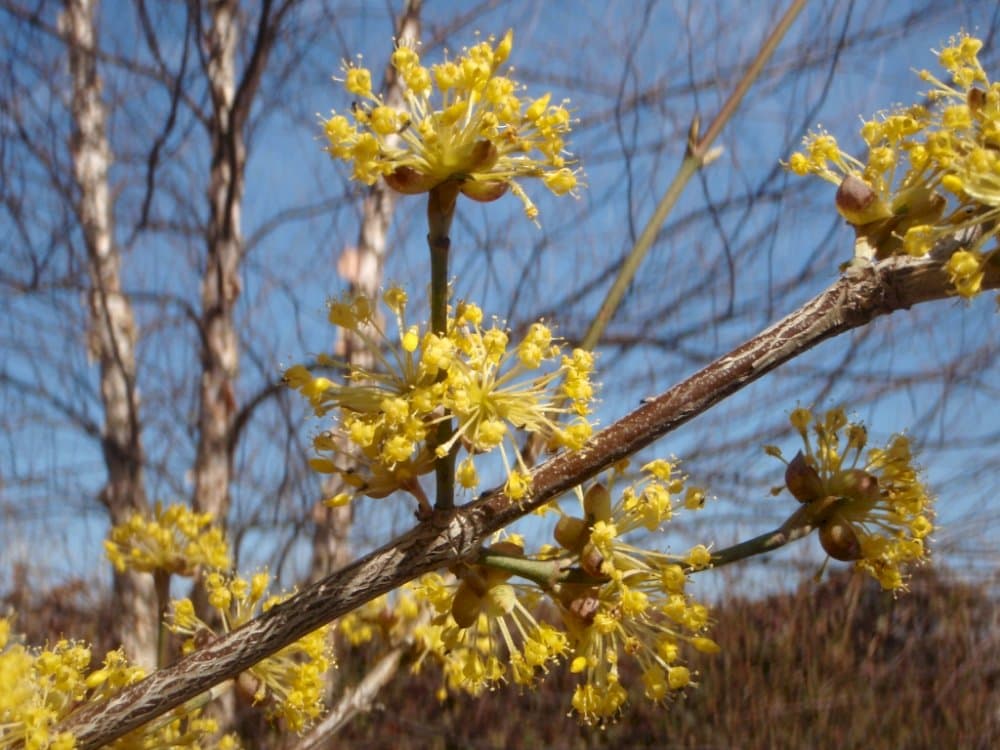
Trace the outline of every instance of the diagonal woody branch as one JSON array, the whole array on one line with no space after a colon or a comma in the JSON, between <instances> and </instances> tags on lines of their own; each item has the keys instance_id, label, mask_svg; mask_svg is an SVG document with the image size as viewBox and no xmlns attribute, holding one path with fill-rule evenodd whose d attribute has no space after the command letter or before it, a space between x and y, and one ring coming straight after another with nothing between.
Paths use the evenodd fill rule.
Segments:
<instances>
[{"instance_id":1,"label":"diagonal woody branch","mask_svg":"<svg viewBox=\"0 0 1000 750\"><path fill-rule=\"evenodd\" d=\"M595 435L584 450L558 455L539 467L533 474L533 495L529 501L514 505L497 489L472 503L433 517L392 542L309 587L248 624L126 690L108 702L81 709L59 728L75 732L79 748L94 748L111 741L254 664L319 627L414 578L471 555L490 534L592 476L619 459L631 455L758 378L824 340L869 323L876 318L921 303L950 297L950 286L939 259L894 257L875 265L853 269L805 305L740 346ZM990 266L982 288L995 290L1000 284L1000 268Z\"/></svg>"}]
</instances>

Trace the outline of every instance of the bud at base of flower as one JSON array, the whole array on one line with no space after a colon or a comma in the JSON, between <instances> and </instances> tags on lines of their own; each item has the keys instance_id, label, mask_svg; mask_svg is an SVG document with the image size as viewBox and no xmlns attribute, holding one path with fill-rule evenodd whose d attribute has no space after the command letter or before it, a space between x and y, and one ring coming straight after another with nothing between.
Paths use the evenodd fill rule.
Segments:
<instances>
[{"instance_id":1,"label":"bud at base of flower","mask_svg":"<svg viewBox=\"0 0 1000 750\"><path fill-rule=\"evenodd\" d=\"M467 582L463 581L459 586L452 602L451 613L459 627L464 629L474 624L477 620L483 604L483 597L476 592Z\"/></svg>"},{"instance_id":2,"label":"bud at base of flower","mask_svg":"<svg viewBox=\"0 0 1000 750\"><path fill-rule=\"evenodd\" d=\"M555 541L566 550L573 552L579 552L589 539L589 531L587 523L582 519L571 516L563 516L556 523L553 533Z\"/></svg>"},{"instance_id":3,"label":"bud at base of flower","mask_svg":"<svg viewBox=\"0 0 1000 750\"><path fill-rule=\"evenodd\" d=\"M602 569L605 561L604 556L592 542L587 542L584 546L580 553L580 566L588 575L594 578L605 578L606 576Z\"/></svg>"},{"instance_id":4,"label":"bud at base of flower","mask_svg":"<svg viewBox=\"0 0 1000 750\"><path fill-rule=\"evenodd\" d=\"M851 224L855 226L861 226L892 217L892 210L865 181L854 175L848 175L841 183L836 194L835 202L838 212Z\"/></svg>"},{"instance_id":5,"label":"bud at base of flower","mask_svg":"<svg viewBox=\"0 0 1000 750\"><path fill-rule=\"evenodd\" d=\"M498 181L479 181L468 179L461 183L460 192L467 197L478 202L485 203L495 201L507 193L509 186L508 182Z\"/></svg>"},{"instance_id":6,"label":"bud at base of flower","mask_svg":"<svg viewBox=\"0 0 1000 750\"><path fill-rule=\"evenodd\" d=\"M829 556L839 561L854 561L862 558L861 545L856 533L851 525L842 519L835 517L829 520L820 527L819 534L821 544Z\"/></svg>"},{"instance_id":7,"label":"bud at base of flower","mask_svg":"<svg viewBox=\"0 0 1000 750\"><path fill-rule=\"evenodd\" d=\"M583 504L587 519L591 525L599 521L610 521L612 513L610 494L603 484L598 483L591 486L587 491L584 497Z\"/></svg>"},{"instance_id":8,"label":"bud at base of flower","mask_svg":"<svg viewBox=\"0 0 1000 750\"><path fill-rule=\"evenodd\" d=\"M397 168L390 173L383 176L384 180L389 187L398 193L411 195L429 192L441 181L436 178L424 174L410 167L404 165Z\"/></svg>"},{"instance_id":9,"label":"bud at base of flower","mask_svg":"<svg viewBox=\"0 0 1000 750\"><path fill-rule=\"evenodd\" d=\"M831 479L830 486L830 494L846 498L852 501L864 503L868 507L874 506L880 498L880 492L877 478L864 470L855 468L840 472ZM852 503L852 508L856 507Z\"/></svg>"},{"instance_id":10,"label":"bud at base of flower","mask_svg":"<svg viewBox=\"0 0 1000 750\"><path fill-rule=\"evenodd\" d=\"M808 463L803 453L799 451L786 467L785 476L785 485L793 496L802 503L807 503L820 498L826 494L823 489L822 481L816 469Z\"/></svg>"}]
</instances>

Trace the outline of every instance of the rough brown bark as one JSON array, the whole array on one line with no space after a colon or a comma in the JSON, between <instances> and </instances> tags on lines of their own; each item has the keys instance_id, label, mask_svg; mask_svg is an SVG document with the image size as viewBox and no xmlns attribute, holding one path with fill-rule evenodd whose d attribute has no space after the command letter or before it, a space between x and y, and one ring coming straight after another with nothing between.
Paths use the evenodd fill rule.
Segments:
<instances>
[{"instance_id":1,"label":"rough brown bark","mask_svg":"<svg viewBox=\"0 0 1000 750\"><path fill-rule=\"evenodd\" d=\"M209 3L210 22L205 34L206 56L205 66L211 97L210 139L212 157L207 195L210 209L206 241L206 260L202 286L199 437L195 464L193 505L199 512L209 512L223 524L229 508L229 491L232 468L233 429L236 413L236 382L239 364L238 340L235 324L235 307L241 288L239 273L242 246L241 217L246 158L242 112L236 108L236 51L239 38L236 0Z\"/></svg>"},{"instance_id":2,"label":"rough brown bark","mask_svg":"<svg viewBox=\"0 0 1000 750\"><path fill-rule=\"evenodd\" d=\"M135 352L137 333L130 298L121 290L121 256L114 240L113 207L107 178L113 154L106 133L106 108L102 98L102 83L94 56L97 0L66 0L59 26L67 45L73 90L71 108L75 128L71 144L74 175L79 191L77 208L86 246L90 287L87 294L88 316L88 353L100 368L100 395L104 413L102 448L108 476L101 494L112 524L122 523L131 513L149 511L144 486L144 454L141 438ZM156 600L150 575L128 571L114 574L112 609L115 613L113 638L123 645L130 658L148 668L155 667L158 622Z\"/></svg>"},{"instance_id":3,"label":"rough brown bark","mask_svg":"<svg viewBox=\"0 0 1000 750\"><path fill-rule=\"evenodd\" d=\"M120 693L110 701L81 710L59 728L74 732L80 749L95 748L114 739L243 670L326 623L415 578L473 555L491 534L702 413L731 394L821 342L867 324L878 317L931 300L952 298L951 287L939 258L896 258L849 271L822 293L764 331L595 435L583 450L556 455L533 472L531 499L513 504L498 488L472 503L437 516L269 610L266 614ZM1000 288L1000 269L989 267L983 289Z\"/></svg>"}]
</instances>

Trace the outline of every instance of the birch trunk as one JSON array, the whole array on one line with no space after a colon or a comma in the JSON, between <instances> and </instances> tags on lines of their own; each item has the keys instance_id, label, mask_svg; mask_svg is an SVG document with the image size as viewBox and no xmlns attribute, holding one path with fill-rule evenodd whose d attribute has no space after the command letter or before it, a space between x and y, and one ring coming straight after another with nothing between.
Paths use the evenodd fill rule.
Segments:
<instances>
[{"instance_id":1,"label":"birch trunk","mask_svg":"<svg viewBox=\"0 0 1000 750\"><path fill-rule=\"evenodd\" d=\"M99 364L100 393L104 414L102 445L108 478L100 496L114 525L122 522L134 512L148 513L143 477L144 453L141 440L135 352L137 333L130 299L122 291L120 253L114 242L113 211L107 175L113 155L106 135L106 111L95 56L96 0L66 0L59 26L67 45L72 86L72 114L74 125L71 147L74 176L79 190L78 211L86 245L90 288L87 295L88 319L88 355ZM113 575L114 640L123 646L131 659L148 668L155 667L158 620L155 594L151 576L130 571Z\"/></svg>"},{"instance_id":2,"label":"birch trunk","mask_svg":"<svg viewBox=\"0 0 1000 750\"><path fill-rule=\"evenodd\" d=\"M383 282L388 233L395 204L395 194L381 180L369 189L364 199L357 247L344 249L338 264L338 273L349 281L351 294L362 293L376 300ZM315 524L309 580L315 581L348 564L353 559L350 538L354 517L352 503L331 509L321 501L314 506L313 517ZM397 43L416 44L420 37L420 12L423 0L408 0L399 17L396 34ZM374 359L362 340L346 331L344 337L335 344L343 361L359 367L371 367ZM404 106L401 83L391 64L386 67L384 96L387 104L396 107ZM331 497L346 489L337 475L331 475L323 484L324 497Z\"/></svg>"},{"instance_id":3,"label":"birch trunk","mask_svg":"<svg viewBox=\"0 0 1000 750\"><path fill-rule=\"evenodd\" d=\"M238 340L235 325L235 307L241 288L238 274L242 247L241 216L246 157L243 129L243 110L236 108L236 83L235 62L238 39L237 3L231 0L210 3L210 22L205 34L206 70L211 98L211 163L207 198L210 207L204 276L202 280L200 409L198 445L194 470L194 509L212 513L219 523L224 523L229 509L236 404L235 385L239 364Z\"/></svg>"}]
</instances>

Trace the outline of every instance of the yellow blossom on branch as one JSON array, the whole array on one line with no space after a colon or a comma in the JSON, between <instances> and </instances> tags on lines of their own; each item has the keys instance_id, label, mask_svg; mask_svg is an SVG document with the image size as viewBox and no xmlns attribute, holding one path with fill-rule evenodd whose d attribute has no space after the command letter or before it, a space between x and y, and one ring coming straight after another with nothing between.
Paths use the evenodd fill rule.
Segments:
<instances>
[{"instance_id":1,"label":"yellow blossom on branch","mask_svg":"<svg viewBox=\"0 0 1000 750\"><path fill-rule=\"evenodd\" d=\"M785 486L800 503L824 509L819 534L823 549L835 559L855 562L857 567L871 575L886 589L903 589L906 585L905 572L907 567L924 561L928 556L925 541L933 529L933 500L920 480L918 470L913 466L909 440L903 435L894 435L885 448L873 448L862 454L867 445L867 432L862 424L849 422L842 408L828 410L820 419L805 407L792 410L790 421L803 440L804 449L786 463ZM768 454L781 458L780 448L768 447Z\"/></svg>"},{"instance_id":2,"label":"yellow blossom on branch","mask_svg":"<svg viewBox=\"0 0 1000 750\"><path fill-rule=\"evenodd\" d=\"M580 567L594 579L593 583L569 582L558 585L555 600L570 637L572 652L571 671L582 676L572 699L573 708L585 722L603 724L617 716L630 693L619 667L622 659L632 659L639 665L645 697L655 702L662 702L693 683L693 673L681 662L683 648L714 654L719 647L704 634L710 624L708 608L685 593L688 573L708 566L711 556L705 545L698 545L684 554L667 554L626 542L623 536L638 529L658 530L677 513L702 508L705 492L699 488L688 487L673 463L659 459L644 465L644 475L638 482L630 483L613 499L614 483L627 466L624 462L612 470L610 490L598 482L579 494L584 518L564 515L556 525L555 538L562 549L577 557Z\"/></svg>"},{"instance_id":3,"label":"yellow blossom on branch","mask_svg":"<svg viewBox=\"0 0 1000 750\"><path fill-rule=\"evenodd\" d=\"M565 137L570 132L571 118L566 106L551 104L550 93L531 100L511 76L500 72L512 49L513 33L509 30L499 42L492 37L463 51L463 55L426 68L415 48L401 44L392 54L392 64L401 80L405 107L395 109L372 90L371 73L363 67L347 65L344 71L343 87L354 99L350 117L334 113L322 122L331 156L353 164L353 178L370 185L382 177L391 188L406 194L425 193L446 182L455 182L460 192L476 201L491 202L510 190L522 201L528 218L535 220L539 211L517 181L524 178L538 178L556 195L574 193L579 183L579 172L565 150Z\"/></svg>"},{"instance_id":4,"label":"yellow blossom on branch","mask_svg":"<svg viewBox=\"0 0 1000 750\"><path fill-rule=\"evenodd\" d=\"M0 749L20 747L38 750L70 750L76 746L76 738L69 732L56 732L55 727L77 709L109 699L143 678L144 669L130 664L121 650L109 651L99 665L92 665L92 648L82 643L63 640L42 648L33 648L25 645L12 633L10 619L0 618ZM232 736L218 737L218 725L215 720L202 717L197 709L178 707L158 721L134 730L108 747L121 750L165 748L237 748L237 744Z\"/></svg>"},{"instance_id":5,"label":"yellow blossom on branch","mask_svg":"<svg viewBox=\"0 0 1000 750\"><path fill-rule=\"evenodd\" d=\"M857 233L856 257L882 259L892 255L922 256L934 249L950 258L946 269L958 295L969 298L979 293L986 264L1000 262L996 241L1000 221L1000 82L991 82L977 57L983 42L964 34L952 38L937 58L950 80L946 81L923 69L919 77L932 85L923 103L894 109L862 123L861 135L868 147L867 159L861 160L843 151L833 136L822 131L806 136L803 151L791 155L787 167L798 175L814 174L837 185L836 208Z\"/></svg>"},{"instance_id":6,"label":"yellow blossom on branch","mask_svg":"<svg viewBox=\"0 0 1000 750\"><path fill-rule=\"evenodd\" d=\"M518 449L518 440L529 434L541 435L551 448L579 449L592 433L587 416L595 393L590 378L594 365L593 354L578 349L566 355L544 323L534 323L519 342L511 342L509 333L496 319L486 324L483 312L475 303L459 302L449 314L444 336L407 322L405 292L396 286L384 292L383 301L395 317L396 335L391 338L375 318L374 302L363 296L330 302L329 319L363 340L377 361L375 368L349 366L324 356L318 361L330 377L298 364L286 370L284 380L308 399L317 417L336 412L335 429L322 432L312 442L317 455L310 463L314 471L339 474L357 493L379 498L401 489L426 502L417 478L433 470L435 460L460 447L468 453L455 472L459 484L470 490L479 484L474 455L498 451L508 475L508 495L519 500L529 491L527 467ZM454 420L455 427L448 441L430 448L433 428L444 420ZM332 499L333 505L349 501L350 493ZM344 452L345 440L358 450Z\"/></svg>"},{"instance_id":7,"label":"yellow blossom on branch","mask_svg":"<svg viewBox=\"0 0 1000 750\"><path fill-rule=\"evenodd\" d=\"M534 554L525 555L521 538L512 536L483 550L477 562L455 565L446 573L425 575L414 588L414 596L437 614L415 630L422 663L430 656L442 664L445 693L456 690L477 694L496 683L507 682L532 687L560 661L581 679L570 702L583 722L604 724L618 715L632 689L619 667L624 659L639 665L642 692L653 702L665 701L694 682L694 675L684 662L685 652L715 653L719 647L705 634L710 622L708 609L685 592L689 573L708 566L712 556L702 544L678 555L651 550L622 538L634 531L658 531L676 513L694 512L703 505L705 491L686 486L673 461L657 460L643 466L643 476L613 494L600 482L576 491L582 507L582 517L561 513L553 533L558 546L546 545ZM611 471L611 489L628 466L623 461Z\"/></svg>"},{"instance_id":8,"label":"yellow blossom on branch","mask_svg":"<svg viewBox=\"0 0 1000 750\"><path fill-rule=\"evenodd\" d=\"M177 575L192 576L199 567L216 570L231 567L228 546L221 529L213 523L213 516L209 513L196 513L184 504L175 504L165 507L157 502L152 519L135 512L125 522L113 527L104 543L106 554L117 570L123 571L127 568L147 572L160 571Z\"/></svg>"},{"instance_id":9,"label":"yellow blossom on branch","mask_svg":"<svg viewBox=\"0 0 1000 750\"><path fill-rule=\"evenodd\" d=\"M447 688L476 695L500 682L510 681L522 686L532 686L567 649L566 634L552 625L536 619L535 612L543 594L534 583L509 583L510 572L476 565L455 568L456 575L431 574L420 579L414 589L415 595L430 606L435 614L431 620L414 629L420 650L440 661ZM491 552L518 556L522 553L520 542L508 541L493 546Z\"/></svg>"},{"instance_id":10,"label":"yellow blossom on branch","mask_svg":"<svg viewBox=\"0 0 1000 750\"><path fill-rule=\"evenodd\" d=\"M254 703L266 702L269 717L282 719L290 731L301 732L323 713L326 685L326 674L332 663L328 638L329 626L324 626L252 666L241 675L240 686L247 685ZM271 579L267 572L259 572L248 580L239 576L227 577L219 573L210 573L204 581L210 605L219 612L223 633L229 633L272 607L289 596L265 596ZM167 626L172 632L186 637L183 648L187 654L215 636L213 628L197 616L190 598L173 601Z\"/></svg>"}]
</instances>

